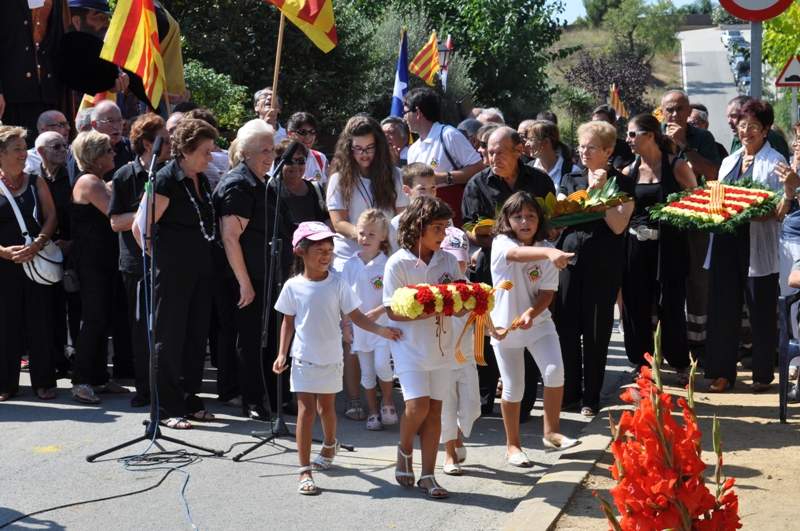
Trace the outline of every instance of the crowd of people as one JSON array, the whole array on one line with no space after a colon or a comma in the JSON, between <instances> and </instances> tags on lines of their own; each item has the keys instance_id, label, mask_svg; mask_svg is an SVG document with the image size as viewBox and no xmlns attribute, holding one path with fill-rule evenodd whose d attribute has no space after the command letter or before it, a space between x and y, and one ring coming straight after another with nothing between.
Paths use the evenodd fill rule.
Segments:
<instances>
[{"instance_id":1,"label":"crowd of people","mask_svg":"<svg viewBox=\"0 0 800 531\"><path fill-rule=\"evenodd\" d=\"M84 404L101 404L100 394L132 392L117 380L133 379L132 408L151 404L150 361L154 363L160 423L179 430L214 418L200 396L207 353L216 369L218 400L254 420L269 421L277 410L296 416L301 495L317 493L312 471L329 469L337 454L335 395L345 390L345 416L374 431L399 423L396 478L402 486L415 485L413 449L417 434L422 452L418 485L432 499L450 495L433 477L440 443L445 447L444 474L459 475L474 421L500 401L509 465L531 466L520 439L520 424L530 419L539 379L543 380L543 446L562 450L578 443L559 432L560 411L575 410L588 417L599 413L609 344L615 325L624 333L624 347L637 380L654 345L654 322L661 322L663 352L679 387L687 386L692 356L703 364L709 392L724 392L735 384L738 364L753 368L752 392L768 391L775 376L777 296L795 290L789 277L800 254L799 145L776 127L770 104L741 95L730 102L725 113L734 136L729 155L708 130L710 111L680 91L668 91L661 100L662 122L647 113L630 119L621 135L614 108L602 104L578 130L575 152L561 138L556 115L548 110L509 128L500 109L477 109L456 127L442 123L438 94L429 89L414 89L403 98L403 115L377 120L363 113L348 119L330 158L315 148L320 123L308 112L295 112L281 125L282 101L267 87L253 95L254 118L240 127L227 152L219 147L219 125L212 112L186 100L166 113L125 114L115 101L105 100L70 119L49 101L15 108L13 93L0 106L0 217L0 403L18 395L21 367L28 366L33 393L41 400L54 399L59 378L71 378L71 397ZM649 218L648 207L665 202L667 196L711 180L735 182L747 178L782 192L775 213L739 226L735 235L686 232ZM497 328L484 337L484 365L477 365L469 328L457 361L455 341L468 324L468 311L411 319L391 306L394 291L411 284L443 284L464 279L496 286L508 279L515 287L498 291L492 317ZM633 200L610 209L604 218L552 230L537 199L602 188L610 180ZM22 267L48 246L60 248L69 281L44 286L28 278ZM311 427L318 412L326 438L319 456L311 460ZM144 193L151 166L155 168L153 212ZM495 220L491 232L462 229L485 219ZM267 258L273 233L280 241L272 269ZM405 405L401 414L392 395L398 380ZM272 178L278 160L284 161L281 179ZM108 363L109 336L113 341L113 364Z\"/></svg>"}]
</instances>

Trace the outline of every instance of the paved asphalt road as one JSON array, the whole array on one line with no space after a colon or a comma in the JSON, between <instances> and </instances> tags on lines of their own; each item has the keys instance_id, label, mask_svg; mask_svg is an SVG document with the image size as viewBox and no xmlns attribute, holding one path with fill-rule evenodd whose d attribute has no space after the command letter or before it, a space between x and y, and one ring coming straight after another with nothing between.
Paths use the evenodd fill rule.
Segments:
<instances>
[{"instance_id":1,"label":"paved asphalt road","mask_svg":"<svg viewBox=\"0 0 800 531\"><path fill-rule=\"evenodd\" d=\"M339 440L356 446L355 452L342 451L329 472L314 474L321 494L313 498L296 494L298 479L295 441L281 438L276 444L264 446L237 463L230 459L256 440L250 437L251 430L269 429L264 424L243 419L237 410L220 405L214 398L214 369L208 368L203 390L207 408L218 416L215 421L195 425L195 429L184 431L164 429L164 434L209 447L232 451L222 458L204 457L184 468L190 475L185 495L198 530L221 530L321 529L326 530L482 530L502 528L520 502L558 458L558 453L543 451L541 401L537 401L531 421L522 425L523 442L534 465L531 469L514 468L505 463L503 426L497 403L495 415L478 420L467 443L469 453L463 478L445 476L441 471L442 452L437 466L437 479L453 493L449 501L427 501L418 490L401 488L393 479L399 428L393 425L382 432L367 432L363 422L348 421L342 414L343 398L338 396ZM120 458L144 451L148 443L141 442L127 450L88 464L84 457L143 434L147 411L129 408L130 395L101 395L103 402L98 408L77 403L70 397L68 380L61 380L55 401L42 402L31 395L27 372L23 372L21 394L0 406L0 526L21 515L56 506L139 491L157 484L165 471L126 471ZM179 495L185 475L174 472L158 488L140 494L50 511L0 529L97 530L191 530ZM604 404L618 393L619 384L628 382L629 365L622 349L622 336L614 333L603 399ZM562 414L562 430L567 436L578 437L588 421L577 413ZM179 449L174 443L158 442L167 450ZM420 456L417 449L414 453L417 475ZM402 403L399 390L395 390L395 403ZM312 456L319 452L319 445L313 445ZM322 434L317 420L315 437ZM295 417L287 417L293 431Z\"/></svg>"},{"instance_id":2,"label":"paved asphalt road","mask_svg":"<svg viewBox=\"0 0 800 531\"><path fill-rule=\"evenodd\" d=\"M727 59L726 50L720 41L721 31L716 28L680 32L679 37L682 43L685 79L685 86L691 101L705 104L709 108L710 130L718 141L728 150L732 140L732 134L726 120L727 103L738 94ZM743 32L746 40L750 41L749 30Z\"/></svg>"}]
</instances>

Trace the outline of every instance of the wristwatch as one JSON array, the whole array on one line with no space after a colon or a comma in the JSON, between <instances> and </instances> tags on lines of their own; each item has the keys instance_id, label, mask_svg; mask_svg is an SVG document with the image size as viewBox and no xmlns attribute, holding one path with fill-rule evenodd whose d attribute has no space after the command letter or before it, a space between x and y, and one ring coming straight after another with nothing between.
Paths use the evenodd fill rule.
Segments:
<instances>
[{"instance_id":1,"label":"wristwatch","mask_svg":"<svg viewBox=\"0 0 800 531\"><path fill-rule=\"evenodd\" d=\"M450 171L448 171L445 179L445 183L449 185L453 184L453 179L452 175Z\"/></svg>"}]
</instances>

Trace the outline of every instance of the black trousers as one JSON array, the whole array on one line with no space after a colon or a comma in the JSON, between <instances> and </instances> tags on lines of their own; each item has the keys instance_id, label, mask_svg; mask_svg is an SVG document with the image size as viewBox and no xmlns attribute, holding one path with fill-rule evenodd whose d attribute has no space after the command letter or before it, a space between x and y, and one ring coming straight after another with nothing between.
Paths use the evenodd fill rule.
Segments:
<instances>
[{"instance_id":1,"label":"black trousers","mask_svg":"<svg viewBox=\"0 0 800 531\"><path fill-rule=\"evenodd\" d=\"M120 378L125 377L135 377L135 357L130 325L128 296L127 289L122 279L120 272L117 273L115 280L114 297L112 305L111 324L111 333L113 348L113 355L112 360L114 377Z\"/></svg>"},{"instance_id":2,"label":"black trousers","mask_svg":"<svg viewBox=\"0 0 800 531\"><path fill-rule=\"evenodd\" d=\"M71 363L65 356L65 347L68 343L68 331L74 347L77 342L81 324L82 305L79 292L67 293L63 287L63 283L59 282L54 285L51 291L52 299L52 306L54 358L54 368L58 371L68 371L71 367Z\"/></svg>"},{"instance_id":3,"label":"black trousers","mask_svg":"<svg viewBox=\"0 0 800 531\"><path fill-rule=\"evenodd\" d=\"M195 396L201 388L203 375L212 299L212 275L186 271L168 263L155 267L155 355L157 392L159 405L169 418L185 416L203 409L201 400ZM185 403L190 404L188 412Z\"/></svg>"},{"instance_id":4,"label":"black trousers","mask_svg":"<svg viewBox=\"0 0 800 531\"><path fill-rule=\"evenodd\" d=\"M135 365L135 385L137 394L146 397L150 397L149 374L150 350L148 327L148 311L146 297L149 296L148 285L144 280L143 275L125 272L121 272L122 281L126 291L128 304L127 311L128 322Z\"/></svg>"},{"instance_id":5,"label":"black trousers","mask_svg":"<svg viewBox=\"0 0 800 531\"><path fill-rule=\"evenodd\" d=\"M52 286L46 286L35 283L26 276L21 265L5 259L0 259L0 393L16 394L19 390L20 362L27 350L29 358L29 371L33 390L56 388L55 374L52 362L52 316L48 309L51 303L52 293Z\"/></svg>"},{"instance_id":6,"label":"black trousers","mask_svg":"<svg viewBox=\"0 0 800 531\"><path fill-rule=\"evenodd\" d=\"M742 317L742 303L746 302L749 312L750 326L752 333L753 381L764 384L771 383L774 378L774 358L777 345L775 308L777 304L779 273L758 277L749 277L750 247L749 223L737 228L736 234L714 234L709 272L709 307L706 350L705 377L710 379L723 378L731 380L735 378Z\"/></svg>"},{"instance_id":7,"label":"black trousers","mask_svg":"<svg viewBox=\"0 0 800 531\"><path fill-rule=\"evenodd\" d=\"M219 401L226 402L241 395L237 365L236 338L236 329L234 321L234 313L238 299L231 300L225 275L227 258L223 249L215 244L214 249L214 255L216 270L213 280L213 300L209 341L212 364L217 367L217 392Z\"/></svg>"},{"instance_id":8,"label":"black trousers","mask_svg":"<svg viewBox=\"0 0 800 531\"><path fill-rule=\"evenodd\" d=\"M110 377L107 369L109 328L118 277L118 265L115 260L102 255L102 251L88 248L82 250L77 265L77 271L80 284L80 293L82 304L82 325L76 346L72 383L76 385L87 384L93 386L105 385Z\"/></svg>"},{"instance_id":9,"label":"black trousers","mask_svg":"<svg viewBox=\"0 0 800 531\"><path fill-rule=\"evenodd\" d=\"M554 320L560 341L565 372L564 403L571 403L580 400L586 408L599 406L614 318L614 308L621 283L622 269L598 268L595 262L584 257L577 265L571 265L561 271L559 289L557 293Z\"/></svg>"},{"instance_id":10,"label":"black trousers","mask_svg":"<svg viewBox=\"0 0 800 531\"><path fill-rule=\"evenodd\" d=\"M671 366L677 369L689 367L689 355L684 308L686 299L684 275L666 275L663 284L657 280L658 264L658 240L640 241L632 234L626 234L626 259L623 269L622 283L624 338L626 354L631 363L638 365L648 365L643 356L647 353L654 354L654 328L652 320L652 310L655 305L657 319L661 322L662 332L661 340L663 356Z\"/></svg>"},{"instance_id":11,"label":"black trousers","mask_svg":"<svg viewBox=\"0 0 800 531\"><path fill-rule=\"evenodd\" d=\"M234 304L234 316L237 335L236 347L239 382L244 404L262 404L265 391L262 374L265 378L267 387L266 391L272 411L276 411L281 404L290 400L291 396L290 387L284 376L288 371L283 372L282 395L279 400L277 394L277 376L272 372L271 367L278 353L279 341L279 326L284 316L272 308L267 325L267 347L262 350L261 345L264 282L259 280L251 280L255 293L255 298L251 304L240 309L234 303L239 300L239 285L235 278L228 278L229 300ZM273 306L278 297L277 289L273 288Z\"/></svg>"}]
</instances>

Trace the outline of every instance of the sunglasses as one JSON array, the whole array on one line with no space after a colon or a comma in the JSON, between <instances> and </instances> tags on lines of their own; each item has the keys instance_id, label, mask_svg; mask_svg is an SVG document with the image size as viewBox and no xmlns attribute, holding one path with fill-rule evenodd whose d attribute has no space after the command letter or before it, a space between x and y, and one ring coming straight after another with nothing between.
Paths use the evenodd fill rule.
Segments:
<instances>
[{"instance_id":1,"label":"sunglasses","mask_svg":"<svg viewBox=\"0 0 800 531\"><path fill-rule=\"evenodd\" d=\"M294 134L302 137L313 136L317 134L317 130L313 129L308 130L302 129L301 130L293 131Z\"/></svg>"},{"instance_id":2,"label":"sunglasses","mask_svg":"<svg viewBox=\"0 0 800 531\"><path fill-rule=\"evenodd\" d=\"M97 123L100 123L114 125L121 125L123 121L122 119L105 119L101 120L97 120Z\"/></svg>"},{"instance_id":3,"label":"sunglasses","mask_svg":"<svg viewBox=\"0 0 800 531\"><path fill-rule=\"evenodd\" d=\"M304 156L300 158L293 158L286 161L286 165L293 166L298 166L305 165L307 160Z\"/></svg>"},{"instance_id":4,"label":"sunglasses","mask_svg":"<svg viewBox=\"0 0 800 531\"><path fill-rule=\"evenodd\" d=\"M480 141L479 144L480 148L483 149L487 149L488 145L488 143L484 141Z\"/></svg>"},{"instance_id":5,"label":"sunglasses","mask_svg":"<svg viewBox=\"0 0 800 531\"><path fill-rule=\"evenodd\" d=\"M647 131L637 131L633 130L635 131L628 131L627 134L628 138L633 139L634 139L639 135L645 134L649 132Z\"/></svg>"},{"instance_id":6,"label":"sunglasses","mask_svg":"<svg viewBox=\"0 0 800 531\"><path fill-rule=\"evenodd\" d=\"M48 148L56 150L67 150L68 148L68 144L63 143L60 143L56 144L46 145Z\"/></svg>"},{"instance_id":7,"label":"sunglasses","mask_svg":"<svg viewBox=\"0 0 800 531\"><path fill-rule=\"evenodd\" d=\"M46 124L46 127L52 127L65 128L69 126L69 123L66 121L63 121L59 122L50 124Z\"/></svg>"}]
</instances>

